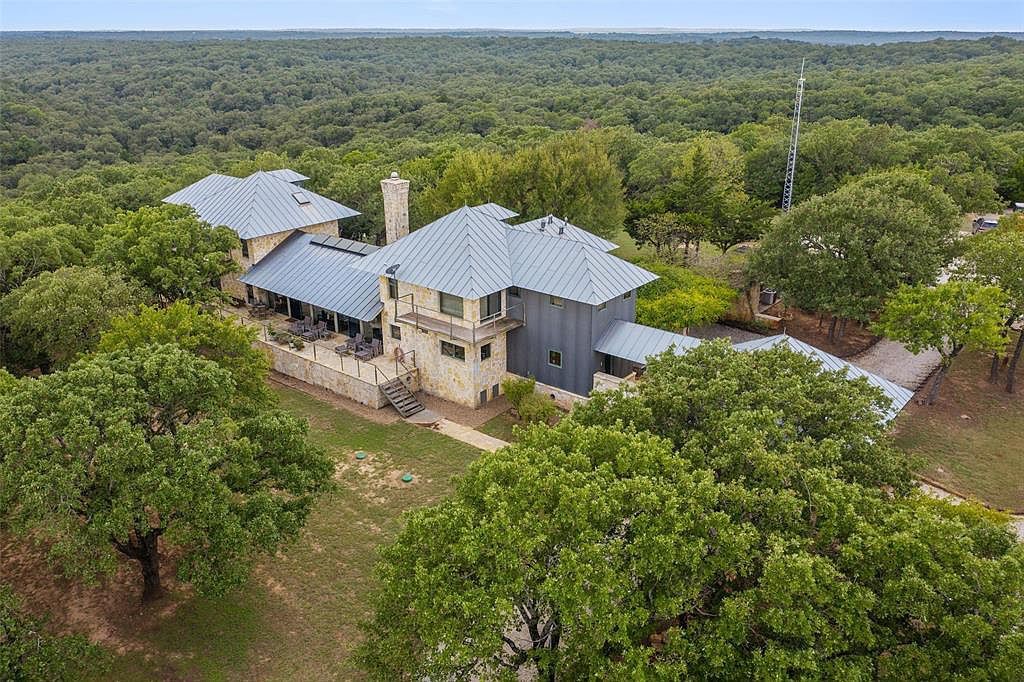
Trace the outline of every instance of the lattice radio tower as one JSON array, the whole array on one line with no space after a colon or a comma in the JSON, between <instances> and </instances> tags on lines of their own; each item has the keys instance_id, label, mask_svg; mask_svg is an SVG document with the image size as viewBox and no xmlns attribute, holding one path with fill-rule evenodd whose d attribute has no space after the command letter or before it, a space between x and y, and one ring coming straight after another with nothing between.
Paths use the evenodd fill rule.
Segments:
<instances>
[{"instance_id":1,"label":"lattice radio tower","mask_svg":"<svg viewBox=\"0 0 1024 682\"><path fill-rule=\"evenodd\" d=\"M803 76L805 59L801 62L800 76L797 83L797 90L795 98L790 144L788 154L787 167L782 204L782 212L789 212L792 202L793 188L799 133L802 98L805 80Z\"/></svg>"}]
</instances>

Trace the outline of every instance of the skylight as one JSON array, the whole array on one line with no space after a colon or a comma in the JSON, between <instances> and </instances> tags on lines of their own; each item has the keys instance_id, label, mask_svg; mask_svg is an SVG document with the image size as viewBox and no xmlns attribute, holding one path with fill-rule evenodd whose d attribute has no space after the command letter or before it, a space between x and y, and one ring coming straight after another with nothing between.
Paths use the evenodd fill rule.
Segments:
<instances>
[{"instance_id":1,"label":"skylight","mask_svg":"<svg viewBox=\"0 0 1024 682\"><path fill-rule=\"evenodd\" d=\"M292 196L298 204L302 205L309 204L310 200L304 192L299 191L297 192L293 192Z\"/></svg>"}]
</instances>

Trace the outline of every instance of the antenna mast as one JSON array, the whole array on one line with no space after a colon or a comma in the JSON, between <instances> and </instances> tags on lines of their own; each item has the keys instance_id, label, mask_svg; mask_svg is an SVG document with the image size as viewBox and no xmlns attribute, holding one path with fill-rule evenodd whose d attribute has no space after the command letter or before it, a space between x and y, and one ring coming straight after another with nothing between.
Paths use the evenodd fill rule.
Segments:
<instances>
[{"instance_id":1,"label":"antenna mast","mask_svg":"<svg viewBox=\"0 0 1024 682\"><path fill-rule=\"evenodd\" d=\"M783 212L789 212L792 203L793 187L798 143L802 98L805 80L803 76L805 59L801 63L800 75L797 85L797 90L795 98L791 135L782 205Z\"/></svg>"}]
</instances>

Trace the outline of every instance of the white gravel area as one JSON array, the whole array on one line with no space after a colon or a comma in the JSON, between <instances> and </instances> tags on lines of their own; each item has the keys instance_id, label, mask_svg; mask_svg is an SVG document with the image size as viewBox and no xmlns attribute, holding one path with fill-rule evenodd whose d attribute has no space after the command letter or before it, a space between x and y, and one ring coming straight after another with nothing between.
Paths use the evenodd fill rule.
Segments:
<instances>
[{"instance_id":1,"label":"white gravel area","mask_svg":"<svg viewBox=\"0 0 1024 682\"><path fill-rule=\"evenodd\" d=\"M712 324L703 326L690 328L687 335L697 338L706 339L728 338L733 343L740 343L764 337L762 334L720 324Z\"/></svg>"},{"instance_id":2,"label":"white gravel area","mask_svg":"<svg viewBox=\"0 0 1024 682\"><path fill-rule=\"evenodd\" d=\"M847 359L860 368L878 375L908 389L915 391L921 387L940 363L940 355L935 351L928 350L916 355L907 350L903 344L883 338L872 347Z\"/></svg>"}]
</instances>

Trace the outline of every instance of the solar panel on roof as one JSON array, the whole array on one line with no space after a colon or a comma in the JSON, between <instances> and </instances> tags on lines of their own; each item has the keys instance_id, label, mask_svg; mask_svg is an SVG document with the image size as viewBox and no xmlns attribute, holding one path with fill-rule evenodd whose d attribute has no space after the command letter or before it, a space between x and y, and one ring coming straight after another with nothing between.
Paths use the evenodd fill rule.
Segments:
<instances>
[{"instance_id":1,"label":"solar panel on roof","mask_svg":"<svg viewBox=\"0 0 1024 682\"><path fill-rule=\"evenodd\" d=\"M349 239L330 235L315 235L310 240L310 244L312 244L357 255L364 256L377 250L377 247Z\"/></svg>"}]
</instances>

